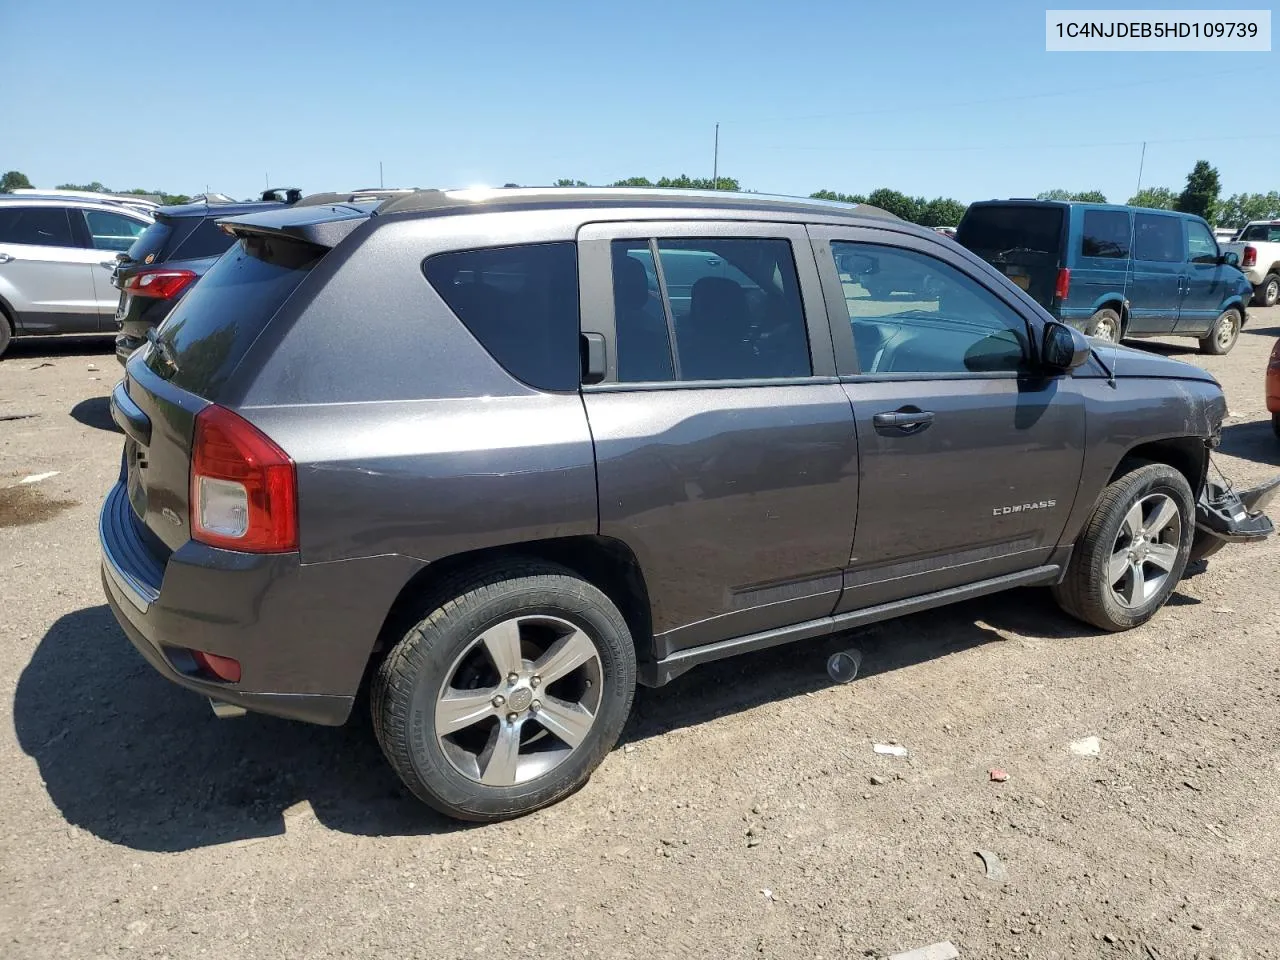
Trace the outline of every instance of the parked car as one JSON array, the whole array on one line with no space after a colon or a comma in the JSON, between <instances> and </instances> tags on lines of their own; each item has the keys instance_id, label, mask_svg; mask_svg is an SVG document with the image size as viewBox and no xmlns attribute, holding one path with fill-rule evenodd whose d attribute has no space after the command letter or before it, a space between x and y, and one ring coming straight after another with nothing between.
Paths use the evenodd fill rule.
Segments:
<instances>
[{"instance_id":1,"label":"parked car","mask_svg":"<svg viewBox=\"0 0 1280 960\"><path fill-rule=\"evenodd\" d=\"M70 197L16 196L0 196L0 354L4 353L13 337L28 335L79 334L105 332L111 330L116 296L109 279L117 251L128 249L152 222L150 217L124 205Z\"/></svg>"},{"instance_id":2,"label":"parked car","mask_svg":"<svg viewBox=\"0 0 1280 960\"><path fill-rule=\"evenodd\" d=\"M126 435L119 478L100 511L103 584L112 610L134 646L167 679L210 697L219 716L252 710L324 724L344 723L367 674L376 735L394 769L420 799L453 817L489 821L556 802L583 784L623 730L636 684L663 685L698 664L1019 586L1048 585L1068 612L1103 630L1127 630L1157 614L1191 558L1237 533L1198 531L1198 504L1227 403L1210 374L1174 359L1118 347L1102 355L984 261L925 227L815 202L691 191L506 190L414 193L372 203L316 202L221 221L238 238L129 363L111 398L112 415ZM881 271L914 277L914 289L877 297L856 280ZM687 305L672 296L676 265L690 285Z\"/></svg>"},{"instance_id":3,"label":"parked car","mask_svg":"<svg viewBox=\"0 0 1280 960\"><path fill-rule=\"evenodd\" d=\"M1222 252L1207 223L1199 217L1171 211L1088 203L1016 200L979 202L969 207L958 228L957 241L997 267L1054 316L1094 337L1117 342L1123 338L1183 336L1197 338L1202 353L1225 354L1233 347L1248 316L1245 306L1253 292L1232 254Z\"/></svg>"},{"instance_id":4,"label":"parked car","mask_svg":"<svg viewBox=\"0 0 1280 960\"><path fill-rule=\"evenodd\" d=\"M1241 232L1238 240L1226 245L1224 249L1238 255L1241 269L1253 287L1253 302L1260 306L1271 307L1280 301L1280 220L1250 222Z\"/></svg>"},{"instance_id":5,"label":"parked car","mask_svg":"<svg viewBox=\"0 0 1280 960\"><path fill-rule=\"evenodd\" d=\"M936 226L931 229L938 233L953 239L956 237L957 229L956 227L948 226Z\"/></svg>"},{"instance_id":6,"label":"parked car","mask_svg":"<svg viewBox=\"0 0 1280 960\"><path fill-rule=\"evenodd\" d=\"M218 218L281 208L299 200L301 191L290 190L288 196L282 196L283 191L267 190L258 201L215 203L204 201L158 208L154 222L118 259L110 280L119 291L114 317L117 331L115 344L117 359L123 364L136 349L145 343L148 331L159 325L185 293L236 240L218 227Z\"/></svg>"}]
</instances>

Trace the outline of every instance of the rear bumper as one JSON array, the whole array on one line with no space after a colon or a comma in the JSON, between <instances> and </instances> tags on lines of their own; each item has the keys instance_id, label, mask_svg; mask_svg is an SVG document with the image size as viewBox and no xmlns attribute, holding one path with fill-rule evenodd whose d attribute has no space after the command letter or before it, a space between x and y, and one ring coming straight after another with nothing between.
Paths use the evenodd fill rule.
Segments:
<instances>
[{"instance_id":1,"label":"rear bumper","mask_svg":"<svg viewBox=\"0 0 1280 960\"><path fill-rule=\"evenodd\" d=\"M348 637L345 655L333 656L325 637L317 637L307 629L315 617L304 610L326 599L322 594L311 596L296 555L250 556L189 543L161 563L148 548L137 531L123 482L115 485L103 504L99 524L103 585L110 608L133 645L156 670L172 682L215 699L259 712L326 725L339 725L347 720L374 636L361 646L359 637ZM230 685L196 676L188 650L198 650L235 658L242 666L241 682Z\"/></svg>"}]
</instances>

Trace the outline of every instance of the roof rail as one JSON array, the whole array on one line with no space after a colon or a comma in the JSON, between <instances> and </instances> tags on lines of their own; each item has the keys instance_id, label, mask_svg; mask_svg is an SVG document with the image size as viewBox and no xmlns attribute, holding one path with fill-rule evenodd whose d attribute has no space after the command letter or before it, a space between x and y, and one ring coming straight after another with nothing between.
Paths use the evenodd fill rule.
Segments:
<instances>
[{"instance_id":1,"label":"roof rail","mask_svg":"<svg viewBox=\"0 0 1280 960\"><path fill-rule=\"evenodd\" d=\"M322 192L304 196L297 200L295 205L302 206L333 205L366 202L376 200L387 200L416 192L413 188L375 188L371 189L341 192Z\"/></svg>"},{"instance_id":2,"label":"roof rail","mask_svg":"<svg viewBox=\"0 0 1280 960\"><path fill-rule=\"evenodd\" d=\"M12 195L29 197L33 199L79 199L130 207L145 212L151 212L158 208L160 204L140 196L102 193L98 192L51 188L18 188L12 191Z\"/></svg>"}]
</instances>

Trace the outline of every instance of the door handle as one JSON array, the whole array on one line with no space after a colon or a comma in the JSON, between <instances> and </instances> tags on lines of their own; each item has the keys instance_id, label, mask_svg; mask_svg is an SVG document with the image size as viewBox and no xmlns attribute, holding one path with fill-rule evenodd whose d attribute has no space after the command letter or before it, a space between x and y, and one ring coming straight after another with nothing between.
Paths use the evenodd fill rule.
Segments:
<instances>
[{"instance_id":1,"label":"door handle","mask_svg":"<svg viewBox=\"0 0 1280 960\"><path fill-rule=\"evenodd\" d=\"M934 413L930 411L923 411L913 407L908 407L895 411L879 413L873 416L873 424L878 430L891 431L908 435L920 432L927 428L934 421Z\"/></svg>"},{"instance_id":2,"label":"door handle","mask_svg":"<svg viewBox=\"0 0 1280 960\"><path fill-rule=\"evenodd\" d=\"M100 261L99 266L109 269L109 270L115 268L117 265L117 261L113 260L107 261Z\"/></svg>"},{"instance_id":3,"label":"door handle","mask_svg":"<svg viewBox=\"0 0 1280 960\"><path fill-rule=\"evenodd\" d=\"M13 261L15 258L11 255L7 253L0 252L0 264L4 264Z\"/></svg>"}]
</instances>

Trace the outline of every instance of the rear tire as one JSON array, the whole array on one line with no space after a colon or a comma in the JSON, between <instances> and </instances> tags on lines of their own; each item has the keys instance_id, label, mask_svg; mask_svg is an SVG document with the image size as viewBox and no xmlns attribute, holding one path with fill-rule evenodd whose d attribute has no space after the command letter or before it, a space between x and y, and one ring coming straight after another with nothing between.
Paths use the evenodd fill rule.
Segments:
<instances>
[{"instance_id":1,"label":"rear tire","mask_svg":"<svg viewBox=\"0 0 1280 960\"><path fill-rule=\"evenodd\" d=\"M1256 287L1253 300L1255 305L1266 307L1274 306L1280 299L1280 275L1272 273L1265 276L1261 284Z\"/></svg>"},{"instance_id":2,"label":"rear tire","mask_svg":"<svg viewBox=\"0 0 1280 960\"><path fill-rule=\"evenodd\" d=\"M1083 532L1077 541L1063 581L1053 588L1053 595L1063 610L1080 620L1107 631L1116 632L1133 628L1149 620L1164 604L1184 573L1194 538L1194 497L1184 475L1164 464L1132 462L1132 469L1104 489Z\"/></svg>"},{"instance_id":3,"label":"rear tire","mask_svg":"<svg viewBox=\"0 0 1280 960\"><path fill-rule=\"evenodd\" d=\"M4 309L0 307L0 357L4 357L3 356L13 339L13 330L12 321L9 317Z\"/></svg>"},{"instance_id":4,"label":"rear tire","mask_svg":"<svg viewBox=\"0 0 1280 960\"><path fill-rule=\"evenodd\" d=\"M1273 431L1277 438L1280 439L1280 413L1272 413L1272 423Z\"/></svg>"},{"instance_id":5,"label":"rear tire","mask_svg":"<svg viewBox=\"0 0 1280 960\"><path fill-rule=\"evenodd\" d=\"M1215 322L1208 335L1198 341L1201 354L1214 355L1225 355L1233 348L1238 339L1242 323L1242 315L1234 308L1230 308L1222 313Z\"/></svg>"},{"instance_id":6,"label":"rear tire","mask_svg":"<svg viewBox=\"0 0 1280 960\"><path fill-rule=\"evenodd\" d=\"M465 572L423 601L424 616L386 657L375 674L371 691L371 710L377 737L390 764L414 795L443 814L468 821L494 821L522 815L561 800L581 787L615 744L629 714L636 681L635 649L625 619L605 594L563 567L531 561L507 562Z\"/></svg>"},{"instance_id":7,"label":"rear tire","mask_svg":"<svg viewBox=\"0 0 1280 960\"><path fill-rule=\"evenodd\" d=\"M1111 308L1101 308L1090 317L1085 329L1086 335L1118 344L1122 338L1122 320L1119 312Z\"/></svg>"}]
</instances>

